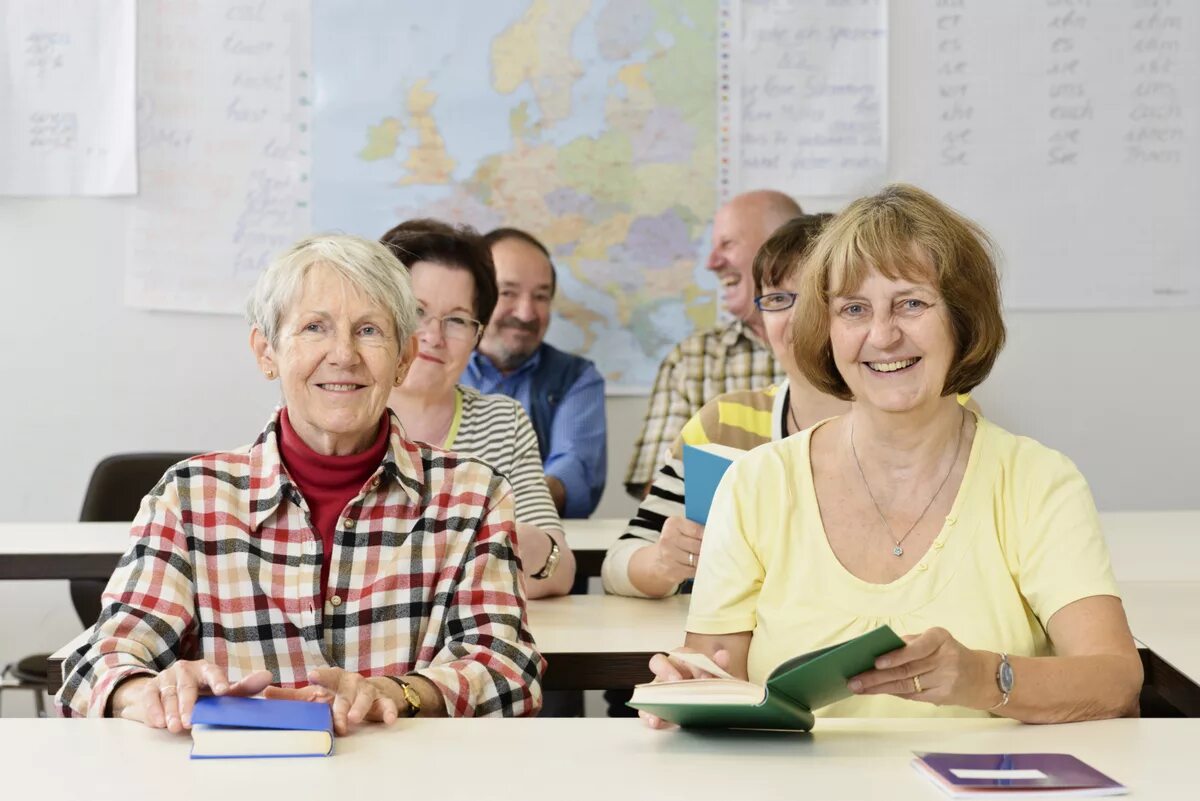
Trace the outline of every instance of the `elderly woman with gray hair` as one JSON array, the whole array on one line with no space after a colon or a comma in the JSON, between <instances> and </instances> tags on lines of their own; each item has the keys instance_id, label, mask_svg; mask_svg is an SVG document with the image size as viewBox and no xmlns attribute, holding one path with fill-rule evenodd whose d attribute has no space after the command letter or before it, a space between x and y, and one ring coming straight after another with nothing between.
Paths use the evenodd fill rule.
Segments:
<instances>
[{"instance_id":1,"label":"elderly woman with gray hair","mask_svg":"<svg viewBox=\"0 0 1200 801\"><path fill-rule=\"evenodd\" d=\"M350 236L322 236L300 242L265 270L249 303L250 343L262 375L281 384L283 403L252 444L233 451L202 455L173 466L141 504L126 551L105 591L102 613L87 642L68 658L57 703L65 715L119 716L178 733L190 727L191 710L199 694L265 695L331 703L338 734L365 720L394 721L400 716L527 715L541 706L539 678L544 665L528 631L514 535L513 498L508 482L483 462L410 441L387 405L390 390L401 383L414 357L417 306L405 271L385 246Z\"/></svg>"}]
</instances>

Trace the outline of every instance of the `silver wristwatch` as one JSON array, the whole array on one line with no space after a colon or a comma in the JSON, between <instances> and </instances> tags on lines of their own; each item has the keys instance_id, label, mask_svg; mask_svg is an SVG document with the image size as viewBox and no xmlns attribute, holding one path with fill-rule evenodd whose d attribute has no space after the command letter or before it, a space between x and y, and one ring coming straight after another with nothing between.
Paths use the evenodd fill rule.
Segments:
<instances>
[{"instance_id":1,"label":"silver wristwatch","mask_svg":"<svg viewBox=\"0 0 1200 801\"><path fill-rule=\"evenodd\" d=\"M1014 685L1014 676L1012 667L1007 654L1002 652L996 675L996 680L998 688L1002 694L1002 700L989 709L994 709L1005 706L1009 702L1010 694Z\"/></svg>"},{"instance_id":2,"label":"silver wristwatch","mask_svg":"<svg viewBox=\"0 0 1200 801\"><path fill-rule=\"evenodd\" d=\"M550 550L545 565L537 572L532 574L532 578L541 580L550 578L554 574L560 559L560 549L557 543L552 536L547 533L551 543Z\"/></svg>"}]
</instances>

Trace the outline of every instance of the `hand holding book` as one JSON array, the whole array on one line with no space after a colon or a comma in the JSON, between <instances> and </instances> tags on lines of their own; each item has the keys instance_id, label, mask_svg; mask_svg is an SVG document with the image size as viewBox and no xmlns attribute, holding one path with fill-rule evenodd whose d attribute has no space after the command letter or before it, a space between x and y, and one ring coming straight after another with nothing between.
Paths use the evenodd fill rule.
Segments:
<instances>
[{"instance_id":1,"label":"hand holding book","mask_svg":"<svg viewBox=\"0 0 1200 801\"><path fill-rule=\"evenodd\" d=\"M874 668L852 678L849 685L851 691L857 694L886 694L941 705L955 705L978 709L988 709L1001 699L995 679L999 655L991 652L968 649L944 629L935 627L916 635L904 635L904 647L875 659Z\"/></svg>"},{"instance_id":2,"label":"hand holding book","mask_svg":"<svg viewBox=\"0 0 1200 801\"><path fill-rule=\"evenodd\" d=\"M723 649L715 652L711 658L693 649L685 647L664 654L656 654L648 664L655 677L655 682L674 682L713 678L737 680L727 669L731 660L729 652ZM667 728L673 724L649 712L639 709L639 716L652 728Z\"/></svg>"}]
</instances>

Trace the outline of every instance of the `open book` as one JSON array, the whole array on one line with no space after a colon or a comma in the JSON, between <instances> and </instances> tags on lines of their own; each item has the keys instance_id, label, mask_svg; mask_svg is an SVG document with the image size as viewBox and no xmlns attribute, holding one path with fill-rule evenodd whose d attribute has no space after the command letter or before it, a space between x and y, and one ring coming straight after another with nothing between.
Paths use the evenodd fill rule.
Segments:
<instances>
[{"instance_id":1,"label":"open book","mask_svg":"<svg viewBox=\"0 0 1200 801\"><path fill-rule=\"evenodd\" d=\"M197 699L192 716L192 758L329 756L332 752L334 736L330 706L326 703L227 696L205 696Z\"/></svg>"},{"instance_id":2,"label":"open book","mask_svg":"<svg viewBox=\"0 0 1200 801\"><path fill-rule=\"evenodd\" d=\"M774 669L763 686L735 678L702 654L674 653L673 657L698 667L721 678L641 684L636 687L629 705L685 727L809 730L814 724L813 710L850 696L847 681L852 677L873 668L875 659L905 644L888 626L882 626L851 640L789 659Z\"/></svg>"},{"instance_id":3,"label":"open book","mask_svg":"<svg viewBox=\"0 0 1200 801\"><path fill-rule=\"evenodd\" d=\"M716 489L725 472L731 463L747 451L713 443L695 446L684 443L683 454L685 509L685 518L704 526L706 522Z\"/></svg>"}]
</instances>

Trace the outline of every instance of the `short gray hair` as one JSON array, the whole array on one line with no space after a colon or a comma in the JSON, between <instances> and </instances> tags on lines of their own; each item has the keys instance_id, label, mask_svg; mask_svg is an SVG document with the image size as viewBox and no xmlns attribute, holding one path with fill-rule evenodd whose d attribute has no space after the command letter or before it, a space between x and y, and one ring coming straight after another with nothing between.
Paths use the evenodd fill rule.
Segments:
<instances>
[{"instance_id":1,"label":"short gray hair","mask_svg":"<svg viewBox=\"0 0 1200 801\"><path fill-rule=\"evenodd\" d=\"M260 329L273 347L277 345L281 322L305 277L314 266L321 264L328 265L369 299L391 313L398 343L402 349L418 327L417 302L412 291L408 271L387 247L375 241L349 235L324 234L303 239L271 262L260 276L247 304L246 312L249 324Z\"/></svg>"}]
</instances>

